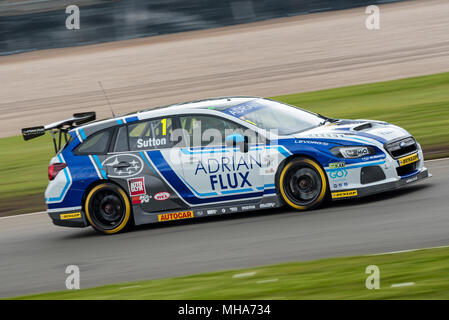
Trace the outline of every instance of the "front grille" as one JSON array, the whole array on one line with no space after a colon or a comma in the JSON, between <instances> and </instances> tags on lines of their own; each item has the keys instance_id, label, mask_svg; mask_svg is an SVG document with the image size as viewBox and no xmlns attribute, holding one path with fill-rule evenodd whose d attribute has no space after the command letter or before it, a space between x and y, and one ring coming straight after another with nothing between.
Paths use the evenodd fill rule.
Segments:
<instances>
[{"instance_id":1,"label":"front grille","mask_svg":"<svg viewBox=\"0 0 449 320\"><path fill-rule=\"evenodd\" d=\"M414 162L401 167L396 168L397 174L400 176L404 176L409 174L417 170L417 168L418 162Z\"/></svg>"},{"instance_id":2,"label":"front grille","mask_svg":"<svg viewBox=\"0 0 449 320\"><path fill-rule=\"evenodd\" d=\"M361 184L366 184L384 180L386 177L381 167L379 166L366 166L368 167L363 167L361 170L361 177L360 175Z\"/></svg>"},{"instance_id":3,"label":"front grille","mask_svg":"<svg viewBox=\"0 0 449 320\"><path fill-rule=\"evenodd\" d=\"M407 138L398 140L385 144L385 149L389 152L392 157L396 159L401 157L412 153L417 151L418 149L417 143L413 137L409 137Z\"/></svg>"}]
</instances>

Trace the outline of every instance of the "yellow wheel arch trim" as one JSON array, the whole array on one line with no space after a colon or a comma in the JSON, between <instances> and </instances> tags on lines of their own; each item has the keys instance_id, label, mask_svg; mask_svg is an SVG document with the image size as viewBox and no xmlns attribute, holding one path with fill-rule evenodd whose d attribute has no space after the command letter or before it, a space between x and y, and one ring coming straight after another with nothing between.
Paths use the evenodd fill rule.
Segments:
<instances>
[{"instance_id":1,"label":"yellow wheel arch trim","mask_svg":"<svg viewBox=\"0 0 449 320\"><path fill-rule=\"evenodd\" d=\"M282 196L284 200L285 201L292 207L299 210L306 210L308 206L301 206L293 203L287 196L284 189L284 182L285 174L289 168L293 165L294 161L291 161L283 168L281 174L280 173L279 188ZM327 187L327 181L324 172L320 166L313 161L309 159L306 158L301 160L305 162L312 166L317 170L320 175L322 181L322 185L321 192L317 200L315 201L321 202L324 197L326 193Z\"/></svg>"},{"instance_id":2,"label":"yellow wheel arch trim","mask_svg":"<svg viewBox=\"0 0 449 320\"><path fill-rule=\"evenodd\" d=\"M116 228L109 230L104 230L97 226L95 224L91 218L91 216L89 210L89 202L92 196L96 191L100 189L109 186L106 184L101 184L99 185L94 187L89 193L86 199L85 204L85 210L87 218L90 224L97 229L107 234L112 234L117 233L123 229L127 224L129 220L131 213L131 209L128 197L124 191L119 187L117 187L117 188L123 199L125 203L125 216L123 220Z\"/></svg>"}]
</instances>

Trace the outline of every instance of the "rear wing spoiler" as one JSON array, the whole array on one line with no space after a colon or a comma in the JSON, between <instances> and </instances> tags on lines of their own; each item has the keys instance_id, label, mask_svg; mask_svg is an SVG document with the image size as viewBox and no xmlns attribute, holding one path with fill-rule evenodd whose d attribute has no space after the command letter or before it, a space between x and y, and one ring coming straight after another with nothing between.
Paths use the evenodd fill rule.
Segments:
<instances>
[{"instance_id":1,"label":"rear wing spoiler","mask_svg":"<svg viewBox=\"0 0 449 320\"><path fill-rule=\"evenodd\" d=\"M73 114L73 117L60 121L56 122L43 126L31 127L22 129L22 135L25 141L36 138L45 134L46 131L49 131L52 136L55 150L56 154L62 147L62 138L63 136L66 143L68 140L68 131L78 126L96 120L96 112L84 112L82 113L77 113ZM59 137L57 139L56 134L59 133Z\"/></svg>"}]
</instances>

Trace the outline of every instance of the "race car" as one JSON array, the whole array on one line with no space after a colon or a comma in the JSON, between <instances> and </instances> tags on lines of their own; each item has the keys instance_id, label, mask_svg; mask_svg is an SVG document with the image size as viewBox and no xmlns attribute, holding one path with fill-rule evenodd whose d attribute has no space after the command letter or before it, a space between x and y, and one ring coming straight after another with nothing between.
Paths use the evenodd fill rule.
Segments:
<instances>
[{"instance_id":1,"label":"race car","mask_svg":"<svg viewBox=\"0 0 449 320\"><path fill-rule=\"evenodd\" d=\"M431 177L424 165L422 149L417 141L403 128L381 121L333 119L276 101L257 97L242 97L238 96L208 99L155 108L95 122L95 112L79 113L68 119L45 126L21 129L25 140L40 136L49 130L53 136L56 156L52 158L48 169L49 183L45 193L48 214L55 225L73 227L91 227L105 234L119 233L130 226L196 218L287 206L299 211L316 208L326 201L361 197L398 188Z\"/></svg>"}]
</instances>

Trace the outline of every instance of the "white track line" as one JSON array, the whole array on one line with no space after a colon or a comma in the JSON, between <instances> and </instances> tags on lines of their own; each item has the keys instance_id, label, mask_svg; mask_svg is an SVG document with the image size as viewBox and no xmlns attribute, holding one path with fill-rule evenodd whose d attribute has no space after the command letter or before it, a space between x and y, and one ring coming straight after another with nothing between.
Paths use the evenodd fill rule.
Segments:
<instances>
[{"instance_id":1,"label":"white track line","mask_svg":"<svg viewBox=\"0 0 449 320\"><path fill-rule=\"evenodd\" d=\"M139 285L132 285L134 286L120 287L119 290L130 289L136 288L140 288L143 286Z\"/></svg>"},{"instance_id":2,"label":"white track line","mask_svg":"<svg viewBox=\"0 0 449 320\"><path fill-rule=\"evenodd\" d=\"M415 282L409 282L405 283L393 284L392 283L391 288L402 287L411 286L415 285Z\"/></svg>"},{"instance_id":3,"label":"white track line","mask_svg":"<svg viewBox=\"0 0 449 320\"><path fill-rule=\"evenodd\" d=\"M232 278L237 278L250 277L255 275L257 273L255 272L248 272L246 273L242 273L233 275Z\"/></svg>"},{"instance_id":4,"label":"white track line","mask_svg":"<svg viewBox=\"0 0 449 320\"><path fill-rule=\"evenodd\" d=\"M412 252L422 250L434 249L445 248L449 248L449 245L444 245L446 246L439 246L422 248L412 249L407 250L395 251L380 253L365 255L366 256L375 256L393 254L399 253Z\"/></svg>"},{"instance_id":5,"label":"white track line","mask_svg":"<svg viewBox=\"0 0 449 320\"><path fill-rule=\"evenodd\" d=\"M43 214L47 212L45 211L41 211L43 212L38 212L22 214L15 215L3 217L0 217L0 220L13 218L18 217L28 216L30 215Z\"/></svg>"},{"instance_id":6,"label":"white track line","mask_svg":"<svg viewBox=\"0 0 449 320\"><path fill-rule=\"evenodd\" d=\"M447 157L445 158L432 159L430 160L425 160L425 162L433 162L445 160L449 160L449 157Z\"/></svg>"},{"instance_id":7,"label":"white track line","mask_svg":"<svg viewBox=\"0 0 449 320\"><path fill-rule=\"evenodd\" d=\"M256 282L257 284L261 284L270 283L276 282L280 279L267 279L265 280L261 280Z\"/></svg>"},{"instance_id":8,"label":"white track line","mask_svg":"<svg viewBox=\"0 0 449 320\"><path fill-rule=\"evenodd\" d=\"M39 214L42 213L46 213L45 211L43 212L39 212L23 214L15 215L4 217L0 217L0 220L3 219L18 217L29 215ZM442 158L429 160L425 160L425 162L433 162L438 161L449 160L449 157L445 157L447 158Z\"/></svg>"}]
</instances>

